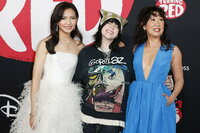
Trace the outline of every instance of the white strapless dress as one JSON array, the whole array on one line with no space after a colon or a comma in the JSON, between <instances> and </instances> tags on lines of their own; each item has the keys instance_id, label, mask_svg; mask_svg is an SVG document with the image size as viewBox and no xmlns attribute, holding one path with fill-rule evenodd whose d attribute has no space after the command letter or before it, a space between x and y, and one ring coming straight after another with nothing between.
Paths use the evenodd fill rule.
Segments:
<instances>
[{"instance_id":1,"label":"white strapless dress","mask_svg":"<svg viewBox=\"0 0 200 133\"><path fill-rule=\"evenodd\" d=\"M21 101L17 115L17 118L13 122L11 126L10 133L82 133L82 125L80 115L81 90L81 88L77 85L72 83L72 78L74 74L76 67L78 59L76 55L68 53L60 52L56 52L56 54L47 54L46 59L44 66L44 71L43 76L40 83L40 88L38 92L37 99L37 116L36 129L34 130L31 129L29 123L29 116L31 107L30 100L30 91L31 81L27 82L23 91L20 98Z\"/></svg>"}]
</instances>

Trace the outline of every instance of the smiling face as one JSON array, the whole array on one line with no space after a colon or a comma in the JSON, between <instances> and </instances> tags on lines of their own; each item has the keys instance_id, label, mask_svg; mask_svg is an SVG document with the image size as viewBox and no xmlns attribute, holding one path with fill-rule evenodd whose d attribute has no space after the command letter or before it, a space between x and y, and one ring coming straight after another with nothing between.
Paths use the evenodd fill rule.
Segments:
<instances>
[{"instance_id":1,"label":"smiling face","mask_svg":"<svg viewBox=\"0 0 200 133\"><path fill-rule=\"evenodd\" d=\"M164 20L160 15L159 17L159 13L155 12L153 15L152 14L144 27L143 25L143 29L147 31L146 32L149 39L151 37L156 38L161 38L159 37L163 34L164 28Z\"/></svg>"},{"instance_id":2,"label":"smiling face","mask_svg":"<svg viewBox=\"0 0 200 133\"><path fill-rule=\"evenodd\" d=\"M77 17L75 11L71 8L67 8L69 9L65 9L65 11L64 11L62 19L58 22L59 30L59 34L66 33L68 34L72 32L75 28L76 27L78 18Z\"/></svg>"},{"instance_id":3,"label":"smiling face","mask_svg":"<svg viewBox=\"0 0 200 133\"><path fill-rule=\"evenodd\" d=\"M117 37L119 32L119 28L117 24L114 22L109 22L105 24L101 31L102 35L102 37L109 40L113 40Z\"/></svg>"}]
</instances>

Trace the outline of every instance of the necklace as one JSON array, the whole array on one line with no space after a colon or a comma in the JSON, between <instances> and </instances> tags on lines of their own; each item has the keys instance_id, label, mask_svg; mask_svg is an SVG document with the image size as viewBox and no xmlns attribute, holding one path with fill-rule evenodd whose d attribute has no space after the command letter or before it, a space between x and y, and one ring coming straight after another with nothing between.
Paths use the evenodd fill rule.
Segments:
<instances>
[{"instance_id":1,"label":"necklace","mask_svg":"<svg viewBox=\"0 0 200 133\"><path fill-rule=\"evenodd\" d=\"M64 43L62 42L70 43L68 42L73 42L75 40L71 38L59 38L59 43L60 41L62 45Z\"/></svg>"},{"instance_id":2,"label":"necklace","mask_svg":"<svg viewBox=\"0 0 200 133\"><path fill-rule=\"evenodd\" d=\"M64 40L59 40L59 43L64 46L64 45L68 45L72 43L71 41L65 42L62 41Z\"/></svg>"},{"instance_id":3,"label":"necklace","mask_svg":"<svg viewBox=\"0 0 200 133\"><path fill-rule=\"evenodd\" d=\"M110 58L111 50L110 49L108 50L107 51L100 47L98 47L98 51L99 49L103 54L105 60L109 60Z\"/></svg>"},{"instance_id":4,"label":"necklace","mask_svg":"<svg viewBox=\"0 0 200 133\"><path fill-rule=\"evenodd\" d=\"M64 38L59 38L59 40L66 41L68 41L68 39Z\"/></svg>"},{"instance_id":5,"label":"necklace","mask_svg":"<svg viewBox=\"0 0 200 133\"><path fill-rule=\"evenodd\" d=\"M111 49L106 50L100 47L98 47L99 50L104 53L110 53L111 51Z\"/></svg>"},{"instance_id":6,"label":"necklace","mask_svg":"<svg viewBox=\"0 0 200 133\"><path fill-rule=\"evenodd\" d=\"M61 45L64 45L60 39L59 42Z\"/></svg>"},{"instance_id":7,"label":"necklace","mask_svg":"<svg viewBox=\"0 0 200 133\"><path fill-rule=\"evenodd\" d=\"M70 41L74 39L70 38L59 38L59 40L64 41Z\"/></svg>"}]
</instances>

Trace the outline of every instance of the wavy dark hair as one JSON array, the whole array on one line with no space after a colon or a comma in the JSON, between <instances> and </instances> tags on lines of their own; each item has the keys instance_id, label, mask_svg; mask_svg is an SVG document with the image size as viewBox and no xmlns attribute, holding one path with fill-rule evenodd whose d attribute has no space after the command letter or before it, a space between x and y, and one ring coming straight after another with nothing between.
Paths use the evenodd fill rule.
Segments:
<instances>
[{"instance_id":1,"label":"wavy dark hair","mask_svg":"<svg viewBox=\"0 0 200 133\"><path fill-rule=\"evenodd\" d=\"M147 41L148 38L147 37L146 31L143 28L147 23L151 16L151 15L155 16L159 16L163 18L164 22L164 29L163 33L160 38L161 42L161 45L165 47L167 51L168 50L170 49L170 40L167 39L167 33L166 33L168 25L167 26L166 20L165 13L161 7L155 6L150 6L152 7L147 7L141 10L138 16L137 21L136 27L135 30L134 45L139 45Z\"/></svg>"},{"instance_id":2,"label":"wavy dark hair","mask_svg":"<svg viewBox=\"0 0 200 133\"><path fill-rule=\"evenodd\" d=\"M53 12L50 19L50 39L46 41L46 47L49 53L51 54L55 54L55 46L58 44L59 40L59 36L58 27L57 23L63 18L63 15L65 10L71 8L75 13L77 18L77 20L79 16L78 11L74 4L66 2L62 2L58 4L57 4L53 11ZM82 42L82 36L77 26L77 24L75 28L71 33L72 34L70 34L72 38L77 37L80 39L80 45Z\"/></svg>"},{"instance_id":3,"label":"wavy dark hair","mask_svg":"<svg viewBox=\"0 0 200 133\"><path fill-rule=\"evenodd\" d=\"M116 19L114 18L112 18L107 20L101 25L99 25L98 30L94 36L95 42L94 40L94 45L97 45L95 46L100 47L102 43L102 32L101 34L102 29L106 24L110 22L113 23L114 23L118 26L119 32L117 36L109 46L109 47L111 50L115 50L119 47L118 45L121 41L121 26L120 22Z\"/></svg>"}]
</instances>

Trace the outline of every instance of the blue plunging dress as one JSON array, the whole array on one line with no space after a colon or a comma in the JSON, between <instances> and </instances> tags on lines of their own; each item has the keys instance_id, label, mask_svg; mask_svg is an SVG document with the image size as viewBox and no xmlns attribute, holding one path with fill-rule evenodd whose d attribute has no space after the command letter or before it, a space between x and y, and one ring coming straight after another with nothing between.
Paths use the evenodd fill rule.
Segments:
<instances>
[{"instance_id":1,"label":"blue plunging dress","mask_svg":"<svg viewBox=\"0 0 200 133\"><path fill-rule=\"evenodd\" d=\"M166 106L167 99L161 94L164 93L168 95L171 95L171 92L164 83L167 77L170 67L172 58L172 54L174 46L171 43L171 48L166 51L164 46L161 46L156 55L153 65L149 74L148 78L146 80L145 78L142 65L143 54L145 45L145 43L140 45L135 49L134 56L133 65L135 70L136 80L131 83L129 90L129 94L127 106L126 119L125 128L122 133L176 133L176 116L175 105L173 102L170 106Z\"/></svg>"}]
</instances>

